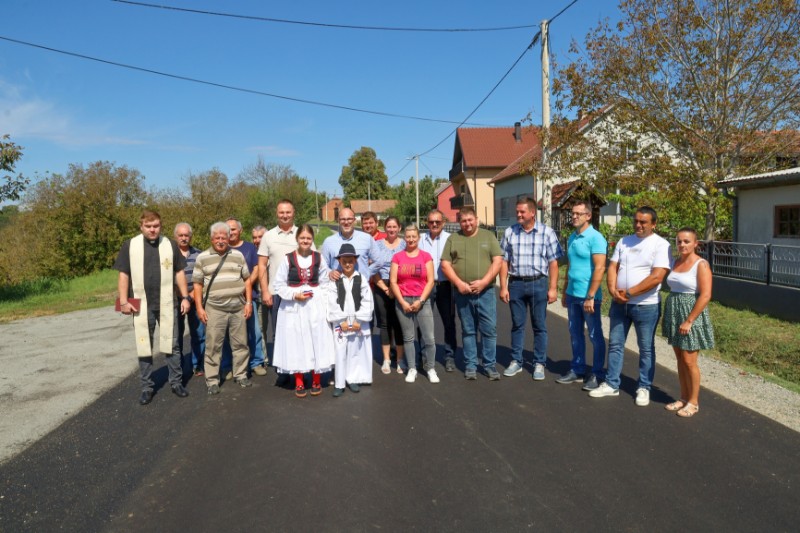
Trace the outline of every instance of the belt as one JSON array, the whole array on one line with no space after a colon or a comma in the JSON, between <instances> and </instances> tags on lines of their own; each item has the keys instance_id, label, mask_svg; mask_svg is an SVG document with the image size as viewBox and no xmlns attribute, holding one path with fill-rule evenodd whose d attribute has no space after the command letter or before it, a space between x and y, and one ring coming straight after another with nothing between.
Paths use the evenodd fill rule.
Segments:
<instances>
[{"instance_id":1,"label":"belt","mask_svg":"<svg viewBox=\"0 0 800 533\"><path fill-rule=\"evenodd\" d=\"M449 280L443 280L441 281L435 281L434 285L437 286L443 285L444 284L448 284L450 283Z\"/></svg>"},{"instance_id":2,"label":"belt","mask_svg":"<svg viewBox=\"0 0 800 533\"><path fill-rule=\"evenodd\" d=\"M543 274L537 274L539 275L531 276L509 276L510 281L520 281L527 282L536 281L546 276Z\"/></svg>"}]
</instances>

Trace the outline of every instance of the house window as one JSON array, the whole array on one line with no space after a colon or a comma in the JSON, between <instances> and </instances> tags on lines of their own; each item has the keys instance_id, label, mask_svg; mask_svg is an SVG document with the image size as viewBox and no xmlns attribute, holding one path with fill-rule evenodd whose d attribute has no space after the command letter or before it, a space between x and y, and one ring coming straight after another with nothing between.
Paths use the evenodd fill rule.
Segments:
<instances>
[{"instance_id":1,"label":"house window","mask_svg":"<svg viewBox=\"0 0 800 533\"><path fill-rule=\"evenodd\" d=\"M789 238L800 238L800 205L785 205L783 206L775 206L774 229L774 237Z\"/></svg>"}]
</instances>

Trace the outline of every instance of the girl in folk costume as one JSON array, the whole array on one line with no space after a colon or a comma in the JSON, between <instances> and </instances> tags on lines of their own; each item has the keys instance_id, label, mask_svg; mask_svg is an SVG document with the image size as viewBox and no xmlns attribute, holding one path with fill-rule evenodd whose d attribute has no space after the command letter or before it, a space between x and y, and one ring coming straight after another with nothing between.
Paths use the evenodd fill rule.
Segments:
<instances>
[{"instance_id":1,"label":"girl in folk costume","mask_svg":"<svg viewBox=\"0 0 800 533\"><path fill-rule=\"evenodd\" d=\"M295 395L301 399L307 395L304 382L304 373L312 372L311 396L321 394L320 374L331 370L334 363L334 338L326 317L326 289L329 284L329 268L319 252L312 251L314 232L310 225L304 224L296 231L297 250L286 255L279 266L274 282L274 290L281 298L277 320L274 353L274 364L278 373L295 375Z\"/></svg>"},{"instance_id":2,"label":"girl in folk costume","mask_svg":"<svg viewBox=\"0 0 800 533\"><path fill-rule=\"evenodd\" d=\"M342 268L342 276L334 283L329 286L327 312L328 320L334 328L334 340L336 357L335 388L333 396L338 397L343 395L346 383L352 392L359 392L359 384L372 384L372 354L370 321L373 313L373 299L368 280L360 275L355 269L358 256L353 245L345 242L341 247L336 258Z\"/></svg>"}]
</instances>

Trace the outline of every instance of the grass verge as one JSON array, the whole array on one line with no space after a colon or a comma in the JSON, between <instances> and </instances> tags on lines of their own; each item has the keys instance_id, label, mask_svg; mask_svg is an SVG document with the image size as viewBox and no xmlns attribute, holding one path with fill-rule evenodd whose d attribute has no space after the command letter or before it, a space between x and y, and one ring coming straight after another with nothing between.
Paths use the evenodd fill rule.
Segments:
<instances>
[{"instance_id":1,"label":"grass verge","mask_svg":"<svg viewBox=\"0 0 800 533\"><path fill-rule=\"evenodd\" d=\"M0 287L0 324L19 319L66 313L73 311L113 305L117 287L117 271L105 270L90 275L69 280L43 278L11 286Z\"/></svg>"}]
</instances>

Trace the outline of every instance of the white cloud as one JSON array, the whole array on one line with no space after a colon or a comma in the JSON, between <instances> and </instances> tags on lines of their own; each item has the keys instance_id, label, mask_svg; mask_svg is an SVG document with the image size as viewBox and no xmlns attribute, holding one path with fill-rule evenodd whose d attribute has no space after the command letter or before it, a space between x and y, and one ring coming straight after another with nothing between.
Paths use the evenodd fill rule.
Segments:
<instances>
[{"instance_id":1,"label":"white cloud","mask_svg":"<svg viewBox=\"0 0 800 533\"><path fill-rule=\"evenodd\" d=\"M56 103L39 98L27 96L23 88L12 85L0 79L0 128L3 134L8 134L17 139L29 138L49 141L65 147L75 147L105 145L126 146L150 144L144 140L117 136L109 133L107 126L92 124L80 124L72 114L59 108Z\"/></svg>"},{"instance_id":2,"label":"white cloud","mask_svg":"<svg viewBox=\"0 0 800 533\"><path fill-rule=\"evenodd\" d=\"M255 152L266 156L283 157L297 156L302 154L299 151L274 145L269 145L265 146L258 146L248 147L246 150L250 152Z\"/></svg>"}]
</instances>

